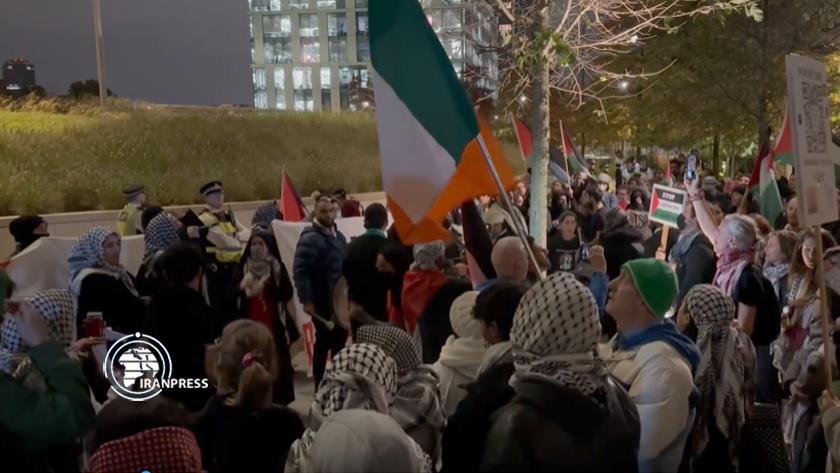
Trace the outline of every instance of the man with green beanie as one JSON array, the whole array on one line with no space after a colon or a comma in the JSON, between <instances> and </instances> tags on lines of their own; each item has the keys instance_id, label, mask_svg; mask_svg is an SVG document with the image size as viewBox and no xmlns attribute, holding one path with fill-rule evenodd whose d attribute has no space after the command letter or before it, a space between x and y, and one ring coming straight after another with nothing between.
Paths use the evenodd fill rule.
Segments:
<instances>
[{"instance_id":1,"label":"man with green beanie","mask_svg":"<svg viewBox=\"0 0 840 473\"><path fill-rule=\"evenodd\" d=\"M639 259L623 264L620 275L610 283L606 311L617 322L618 334L608 343L599 347L599 353L613 376L624 384L637 407L641 425L641 437L639 449L639 472L674 472L678 470L687 438L692 428L694 419L694 407L698 394L694 386L693 375L700 363L700 351L691 340L679 333L674 324L664 317L670 312L678 293L677 277L668 263L654 259Z\"/></svg>"}]
</instances>

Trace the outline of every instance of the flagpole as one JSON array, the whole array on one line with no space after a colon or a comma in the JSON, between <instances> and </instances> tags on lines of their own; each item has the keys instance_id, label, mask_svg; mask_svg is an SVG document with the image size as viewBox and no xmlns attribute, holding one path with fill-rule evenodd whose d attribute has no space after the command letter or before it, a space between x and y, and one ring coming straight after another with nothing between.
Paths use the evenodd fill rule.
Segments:
<instances>
[{"instance_id":1,"label":"flagpole","mask_svg":"<svg viewBox=\"0 0 840 473\"><path fill-rule=\"evenodd\" d=\"M527 239L527 234L518 216L514 215L514 207L503 184L496 168L493 162L488 148L481 134L479 132L477 139L481 152L502 198L503 202L510 213L516 232L524 246L527 252L530 261L542 280L545 279L543 275L530 244Z\"/></svg>"},{"instance_id":2,"label":"flagpole","mask_svg":"<svg viewBox=\"0 0 840 473\"><path fill-rule=\"evenodd\" d=\"M280 195L279 206L282 207L284 202L284 192L286 176L286 168L285 163L282 168L281 181L281 190ZM286 209L281 209L281 212L285 210ZM284 216L284 220L286 218L285 214Z\"/></svg>"},{"instance_id":3,"label":"flagpole","mask_svg":"<svg viewBox=\"0 0 840 473\"><path fill-rule=\"evenodd\" d=\"M573 176L570 172L568 157L568 153L566 153L565 144L565 131L563 125L562 120L563 119L559 120L560 127L561 145L563 152L566 171L569 181L569 188L568 192L569 196L569 205L571 206L574 199L573 180L574 180Z\"/></svg>"}]
</instances>

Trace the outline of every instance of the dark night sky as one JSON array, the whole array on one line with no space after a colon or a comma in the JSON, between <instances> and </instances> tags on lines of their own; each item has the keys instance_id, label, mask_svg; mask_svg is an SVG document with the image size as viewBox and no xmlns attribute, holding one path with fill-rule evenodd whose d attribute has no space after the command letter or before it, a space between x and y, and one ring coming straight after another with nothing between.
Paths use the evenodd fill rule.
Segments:
<instances>
[{"instance_id":1,"label":"dark night sky","mask_svg":"<svg viewBox=\"0 0 840 473\"><path fill-rule=\"evenodd\" d=\"M238 103L252 104L248 7L248 0L102 0L106 61L106 74L109 88L119 96L162 103L208 105ZM71 81L96 78L96 67L91 0L0 0L0 61L16 56L25 57L35 64L38 83L51 93L66 94Z\"/></svg>"}]
</instances>

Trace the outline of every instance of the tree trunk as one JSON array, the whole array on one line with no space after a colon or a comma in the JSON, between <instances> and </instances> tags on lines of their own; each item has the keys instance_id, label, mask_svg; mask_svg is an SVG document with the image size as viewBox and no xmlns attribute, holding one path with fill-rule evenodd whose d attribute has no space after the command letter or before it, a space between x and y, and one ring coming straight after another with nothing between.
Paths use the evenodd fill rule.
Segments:
<instances>
[{"instance_id":1,"label":"tree trunk","mask_svg":"<svg viewBox=\"0 0 840 473\"><path fill-rule=\"evenodd\" d=\"M720 164L720 136L718 132L714 133L713 144L712 167L713 174L718 175L721 171Z\"/></svg>"},{"instance_id":2,"label":"tree trunk","mask_svg":"<svg viewBox=\"0 0 840 473\"><path fill-rule=\"evenodd\" d=\"M549 63L550 59L547 55L536 62L533 69L533 82L531 92L533 108L532 123L533 137L532 141L533 151L531 163L530 227L530 233L539 247L546 248L548 215L547 208L547 169L549 158L550 136L550 70ZM549 10L547 6L540 10L541 19L537 22L544 29L548 28Z\"/></svg>"}]
</instances>

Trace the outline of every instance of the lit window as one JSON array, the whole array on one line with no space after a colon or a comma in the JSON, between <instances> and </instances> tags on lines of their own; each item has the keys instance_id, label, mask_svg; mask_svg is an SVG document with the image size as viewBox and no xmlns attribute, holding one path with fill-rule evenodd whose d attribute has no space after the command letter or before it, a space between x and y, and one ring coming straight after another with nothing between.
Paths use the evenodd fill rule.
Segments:
<instances>
[{"instance_id":1,"label":"lit window","mask_svg":"<svg viewBox=\"0 0 840 473\"><path fill-rule=\"evenodd\" d=\"M333 63L342 63L348 61L347 54L347 34L346 13L330 13L328 17L329 49L329 60Z\"/></svg>"},{"instance_id":2,"label":"lit window","mask_svg":"<svg viewBox=\"0 0 840 473\"><path fill-rule=\"evenodd\" d=\"M309 0L289 0L289 5L290 9L308 9L309 7Z\"/></svg>"},{"instance_id":3,"label":"lit window","mask_svg":"<svg viewBox=\"0 0 840 473\"><path fill-rule=\"evenodd\" d=\"M368 15L365 13L360 13L356 15L357 35L357 60L360 62L370 62L370 42L368 22Z\"/></svg>"},{"instance_id":4,"label":"lit window","mask_svg":"<svg viewBox=\"0 0 840 473\"><path fill-rule=\"evenodd\" d=\"M258 91L262 90L263 91L267 89L266 82L266 76L265 69L261 68L253 68L253 79L254 89Z\"/></svg>"},{"instance_id":5,"label":"lit window","mask_svg":"<svg viewBox=\"0 0 840 473\"><path fill-rule=\"evenodd\" d=\"M256 91L254 95L254 102L255 108L262 109L268 109L268 102L267 93L264 91Z\"/></svg>"},{"instance_id":6,"label":"lit window","mask_svg":"<svg viewBox=\"0 0 840 473\"><path fill-rule=\"evenodd\" d=\"M320 73L321 89L321 102L323 111L331 111L332 107L331 102L331 68L329 67L322 68Z\"/></svg>"},{"instance_id":7,"label":"lit window","mask_svg":"<svg viewBox=\"0 0 840 473\"><path fill-rule=\"evenodd\" d=\"M294 107L295 111L314 111L314 106L312 84L312 67L294 67L293 72L294 102Z\"/></svg>"},{"instance_id":8,"label":"lit window","mask_svg":"<svg viewBox=\"0 0 840 473\"><path fill-rule=\"evenodd\" d=\"M301 62L306 63L320 63L320 57L319 19L317 14L303 14L298 17L300 25L299 29L301 49Z\"/></svg>"}]
</instances>

